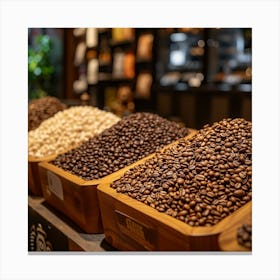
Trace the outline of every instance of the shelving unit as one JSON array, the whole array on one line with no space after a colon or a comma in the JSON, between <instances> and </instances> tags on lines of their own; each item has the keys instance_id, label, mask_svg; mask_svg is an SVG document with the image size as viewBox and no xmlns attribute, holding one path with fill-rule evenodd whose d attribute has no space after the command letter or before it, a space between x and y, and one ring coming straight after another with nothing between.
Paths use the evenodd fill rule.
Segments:
<instances>
[{"instance_id":1,"label":"shelving unit","mask_svg":"<svg viewBox=\"0 0 280 280\"><path fill-rule=\"evenodd\" d=\"M75 66L71 75L73 79L72 83L79 80L79 76L87 75L90 69L89 64L94 59L93 67L96 72L94 82L87 80L87 86L84 92L87 103L123 116L135 111L148 111L158 113L167 118L182 121L188 126L199 128L205 123L211 123L224 117L244 117L251 121L251 29L210 28L96 28L96 46L86 47L84 58L79 66ZM81 35L75 37L72 41L74 48L72 60L79 44L86 41L86 31ZM76 92L72 96L78 99L83 93ZM223 104L227 108L219 111L219 107ZM69 32L76 33L73 29ZM203 103L207 101L207 106Z\"/></svg>"}]
</instances>

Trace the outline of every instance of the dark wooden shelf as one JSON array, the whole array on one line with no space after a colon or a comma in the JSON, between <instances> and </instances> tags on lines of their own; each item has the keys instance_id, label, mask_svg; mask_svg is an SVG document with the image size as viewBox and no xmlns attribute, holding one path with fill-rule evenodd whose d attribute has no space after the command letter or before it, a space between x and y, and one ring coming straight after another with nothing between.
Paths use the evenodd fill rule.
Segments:
<instances>
[{"instance_id":1,"label":"dark wooden shelf","mask_svg":"<svg viewBox=\"0 0 280 280\"><path fill-rule=\"evenodd\" d=\"M124 78L113 78L112 81L118 83L127 83L135 81L134 80L134 78L128 78L122 77Z\"/></svg>"},{"instance_id":2,"label":"dark wooden shelf","mask_svg":"<svg viewBox=\"0 0 280 280\"><path fill-rule=\"evenodd\" d=\"M133 39L114 41L114 30L110 28L102 30L98 30L98 46L96 51L98 57L104 52L108 52L108 59L110 57L110 63L100 63L98 69L99 77L98 84L89 84L89 94L92 95L92 104L102 110L107 105L110 94L118 93L121 86L128 86L131 90L130 94L135 106L136 111L141 111L147 108L163 116L168 115L172 115L182 118L189 126L200 128L202 124L224 117L243 117L250 120L251 116L251 94L252 88L251 81L243 79L241 84L236 84L224 83L224 80L214 80L217 71L223 71L223 61L231 49L224 46L221 51L222 57L215 50L216 46L207 44L208 39L218 35L212 34L216 30L209 28L203 28L194 33L189 29L182 30L178 28L135 28ZM193 49L192 54L188 58L184 66L180 67L172 66L169 60L170 37L172 32L184 32L190 35L192 39L188 41L189 47ZM134 71L135 77L131 78L122 77L120 78L113 77L115 59L119 59L115 55L119 48L124 55L128 52L135 56L134 63ZM152 81L151 92L149 98L142 98L136 94L138 78L141 73L148 73L152 75ZM144 58L137 56L139 49L139 38L145 34L151 34L153 38L151 57ZM204 78L199 87L192 87L188 85L188 78L183 74L192 73L202 73ZM159 83L160 78L173 72L179 72L177 84L169 84L165 87ZM238 64L242 69L235 69L235 71L245 71L248 66L244 61L245 66ZM198 40L203 40L205 44L203 45L204 51L197 49L200 45ZM77 78L77 71L69 75L73 81ZM73 53L69 52L68 56L73 60ZM68 84L71 89L73 82ZM212 107L216 109L211 114ZM80 68L84 71L83 64ZM69 38L68 45L71 45ZM117 94L114 98L118 98Z\"/></svg>"},{"instance_id":3,"label":"dark wooden shelf","mask_svg":"<svg viewBox=\"0 0 280 280\"><path fill-rule=\"evenodd\" d=\"M110 67L113 65L110 63L99 63L99 67Z\"/></svg>"},{"instance_id":4,"label":"dark wooden shelf","mask_svg":"<svg viewBox=\"0 0 280 280\"><path fill-rule=\"evenodd\" d=\"M109 28L107 28L103 30L98 30L98 34L101 35L109 34L110 31Z\"/></svg>"},{"instance_id":5,"label":"dark wooden shelf","mask_svg":"<svg viewBox=\"0 0 280 280\"><path fill-rule=\"evenodd\" d=\"M109 79L100 79L99 82L102 83L110 83L114 84L123 83L131 83L136 79L132 78L111 78L113 79L107 78Z\"/></svg>"},{"instance_id":6,"label":"dark wooden shelf","mask_svg":"<svg viewBox=\"0 0 280 280\"><path fill-rule=\"evenodd\" d=\"M134 40L130 40L116 41L111 40L110 42L110 46L114 48L119 47L129 47L134 45L135 43L135 41Z\"/></svg>"},{"instance_id":7,"label":"dark wooden shelf","mask_svg":"<svg viewBox=\"0 0 280 280\"><path fill-rule=\"evenodd\" d=\"M150 60L140 59L136 59L136 64L139 64L137 65L141 64L149 66L152 66L153 62L150 58Z\"/></svg>"}]
</instances>

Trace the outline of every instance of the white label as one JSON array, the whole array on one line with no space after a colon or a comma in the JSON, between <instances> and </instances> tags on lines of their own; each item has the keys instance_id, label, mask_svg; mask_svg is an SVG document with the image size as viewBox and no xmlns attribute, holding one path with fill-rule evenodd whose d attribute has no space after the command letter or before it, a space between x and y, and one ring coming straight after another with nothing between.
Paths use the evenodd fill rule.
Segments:
<instances>
[{"instance_id":1,"label":"white label","mask_svg":"<svg viewBox=\"0 0 280 280\"><path fill-rule=\"evenodd\" d=\"M58 176L57 176L53 173L49 171L47 171L48 183L49 190L59 198L62 200L64 199L63 194L63 190L62 186L61 181Z\"/></svg>"}]
</instances>

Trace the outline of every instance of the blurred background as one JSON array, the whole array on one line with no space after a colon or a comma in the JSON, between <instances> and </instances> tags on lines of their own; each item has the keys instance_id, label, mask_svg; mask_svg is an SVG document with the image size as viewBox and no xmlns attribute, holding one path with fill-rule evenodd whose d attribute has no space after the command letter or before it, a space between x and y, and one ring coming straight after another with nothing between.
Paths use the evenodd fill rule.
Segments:
<instances>
[{"instance_id":1,"label":"blurred background","mask_svg":"<svg viewBox=\"0 0 280 280\"><path fill-rule=\"evenodd\" d=\"M78 105L91 105L114 113L122 117L131 113L144 111L156 113L166 118L180 122L188 127L200 129L204 124L212 123L227 117L241 117L251 121L252 107L251 97L252 85L252 30L248 28L29 28L28 33L28 100L30 101L47 95L56 97L69 106Z\"/></svg>"}]
</instances>

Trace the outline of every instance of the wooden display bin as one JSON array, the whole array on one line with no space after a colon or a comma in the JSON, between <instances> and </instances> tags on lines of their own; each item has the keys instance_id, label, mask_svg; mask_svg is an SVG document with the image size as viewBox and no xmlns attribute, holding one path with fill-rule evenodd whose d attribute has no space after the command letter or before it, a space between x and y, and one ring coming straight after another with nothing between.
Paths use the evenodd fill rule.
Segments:
<instances>
[{"instance_id":1,"label":"wooden display bin","mask_svg":"<svg viewBox=\"0 0 280 280\"><path fill-rule=\"evenodd\" d=\"M39 171L43 195L47 203L54 207L56 209L60 211L79 226L85 233L103 233L103 229L97 194L97 186L105 183L109 184L123 175L126 171L153 156L155 154L151 154L143 159L100 179L87 181L60 168L52 164L48 161L39 163ZM186 137L191 138L197 131L190 129L190 133ZM164 147L163 149L177 142L178 140Z\"/></svg>"},{"instance_id":2,"label":"wooden display bin","mask_svg":"<svg viewBox=\"0 0 280 280\"><path fill-rule=\"evenodd\" d=\"M96 186L106 179L106 177L100 180L96 180L86 181L75 175L69 173L48 162L41 162L39 165L39 171L41 180L43 195L47 203L61 212L80 227L83 232L90 233L102 233L103 231L97 196Z\"/></svg>"},{"instance_id":3,"label":"wooden display bin","mask_svg":"<svg viewBox=\"0 0 280 280\"><path fill-rule=\"evenodd\" d=\"M218 223L210 227L202 227L204 226L193 227L183 222L164 213L161 213L153 208L124 194L118 192L109 185L114 181L110 179L110 182L103 182L97 188L97 190L106 241L114 247L123 251L221 251L250 251L249 249L238 244L237 239L237 228L246 223L251 223L252 217L252 201L248 202L236 211L223 219ZM139 160L137 164L144 163L147 159ZM115 176L115 180L119 179L124 173L123 171L119 177ZM164 149L176 143L177 141L172 144L168 145Z\"/></svg>"},{"instance_id":4,"label":"wooden display bin","mask_svg":"<svg viewBox=\"0 0 280 280\"><path fill-rule=\"evenodd\" d=\"M46 157L38 158L30 156L28 156L28 189L30 194L35 196L42 197L43 195L42 190L41 181L39 173L39 163L42 162L48 162L53 160L60 154L62 154L66 152L79 146L80 145L75 145L57 154L48 156Z\"/></svg>"},{"instance_id":5,"label":"wooden display bin","mask_svg":"<svg viewBox=\"0 0 280 280\"><path fill-rule=\"evenodd\" d=\"M40 159L30 156L28 156L28 190L31 195L40 196L40 197L43 195L42 192L41 184L39 174L39 163L43 161L48 161L53 160L56 156L57 155L52 155L52 156L41 158Z\"/></svg>"},{"instance_id":6,"label":"wooden display bin","mask_svg":"<svg viewBox=\"0 0 280 280\"><path fill-rule=\"evenodd\" d=\"M251 216L252 203L248 202L232 214L226 217L214 226L208 227L193 227L183 222L164 213L159 212L153 208L126 195L121 193L117 193L115 189L111 188L109 183L99 185L97 189L103 224L106 241L116 248L123 251L219 251L223 250L228 251L249 251L245 247L241 247L234 238L235 231L230 231L234 226L234 230ZM230 238L224 237L219 239L219 236L223 233L228 236L227 230L231 233Z\"/></svg>"}]
</instances>

